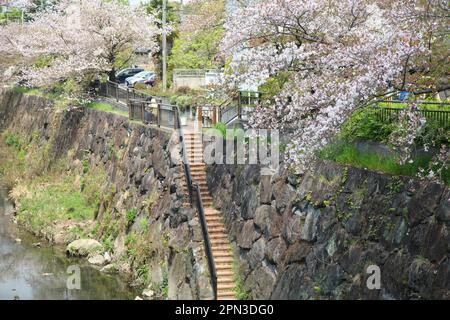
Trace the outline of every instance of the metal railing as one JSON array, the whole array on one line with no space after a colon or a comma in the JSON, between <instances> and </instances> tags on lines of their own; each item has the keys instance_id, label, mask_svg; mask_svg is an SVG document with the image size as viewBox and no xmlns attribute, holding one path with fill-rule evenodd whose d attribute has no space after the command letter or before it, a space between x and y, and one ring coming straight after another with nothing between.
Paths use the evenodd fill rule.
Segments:
<instances>
[{"instance_id":1,"label":"metal railing","mask_svg":"<svg viewBox=\"0 0 450 320\"><path fill-rule=\"evenodd\" d=\"M128 103L128 107L129 115L130 120L137 120L147 124L155 125L161 127L171 128L175 130L179 129L176 117L177 110L178 110L177 106L163 104L160 99L154 98L149 98L145 100L140 100L130 99Z\"/></svg>"},{"instance_id":2,"label":"metal railing","mask_svg":"<svg viewBox=\"0 0 450 320\"><path fill-rule=\"evenodd\" d=\"M244 106L253 106L259 104L262 100L265 94L266 93L260 92L244 91L240 91L239 94L239 105Z\"/></svg>"},{"instance_id":3,"label":"metal railing","mask_svg":"<svg viewBox=\"0 0 450 320\"><path fill-rule=\"evenodd\" d=\"M105 96L110 97L116 100L116 102L120 102L128 105L128 101L132 99L136 100L139 99L144 99L153 98L152 96L144 92L137 90L133 88L125 88L121 87L118 83L108 81L101 84L100 89L100 94Z\"/></svg>"},{"instance_id":4,"label":"metal railing","mask_svg":"<svg viewBox=\"0 0 450 320\"><path fill-rule=\"evenodd\" d=\"M133 90L125 90L115 83L109 82L101 85L100 94L105 96L114 98L118 101L124 102L128 106L129 116L130 120L136 120L141 121L145 124L152 124L161 127L171 128L178 131L180 144L182 149L183 166L185 174L190 203L192 207L197 209L201 226L204 243L214 296L217 300L217 275L207 223L200 189L198 185L194 184L188 159L183 128L181 124L180 112L178 106L171 105L162 103L162 99L158 97L154 97L144 93Z\"/></svg>"},{"instance_id":5,"label":"metal railing","mask_svg":"<svg viewBox=\"0 0 450 320\"><path fill-rule=\"evenodd\" d=\"M419 108L418 111L422 116L428 120L434 121L445 127L450 125L450 110L443 110L446 106L450 106L450 103L446 102L430 102L425 101L421 102L418 102ZM379 112L379 116L381 121L398 121L400 117L400 113L408 109L404 107L392 107L380 106L379 103L397 104L401 105L407 103L403 101L391 100L383 100L381 101L377 101L373 107L373 108ZM426 106L441 106L442 110L438 109L427 109ZM420 106L424 107L422 108Z\"/></svg>"},{"instance_id":6,"label":"metal railing","mask_svg":"<svg viewBox=\"0 0 450 320\"><path fill-rule=\"evenodd\" d=\"M227 124L229 123L239 116L239 108L235 106L231 106L222 110L221 113L220 121L225 124Z\"/></svg>"},{"instance_id":7,"label":"metal railing","mask_svg":"<svg viewBox=\"0 0 450 320\"><path fill-rule=\"evenodd\" d=\"M182 149L183 166L185 173L190 202L192 207L196 206L198 212L204 241L205 251L207 258L211 281L215 300L217 300L217 274L208 228L200 189L198 185L194 184L188 159L184 133L181 123L180 112L177 106L175 110L176 127L179 131L179 138ZM195 194L195 200L194 197L194 192Z\"/></svg>"}]
</instances>

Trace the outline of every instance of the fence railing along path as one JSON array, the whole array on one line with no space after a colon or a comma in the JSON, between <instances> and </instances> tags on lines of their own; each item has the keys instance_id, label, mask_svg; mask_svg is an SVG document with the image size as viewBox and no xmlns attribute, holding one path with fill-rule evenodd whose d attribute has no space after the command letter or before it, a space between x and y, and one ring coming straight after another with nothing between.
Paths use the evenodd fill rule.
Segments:
<instances>
[{"instance_id":1,"label":"fence railing along path","mask_svg":"<svg viewBox=\"0 0 450 320\"><path fill-rule=\"evenodd\" d=\"M418 111L422 116L428 120L434 121L445 127L450 125L450 110L443 110L447 107L450 107L450 102L430 102L425 101L417 103L419 107ZM408 109L403 107L398 107L380 106L379 103L398 105L400 106L406 103L402 101L392 100L393 101L385 100L382 101L377 101L373 107L373 108L379 112L379 116L382 121L398 121L401 113ZM439 108L431 109L430 106L441 107Z\"/></svg>"},{"instance_id":2,"label":"fence railing along path","mask_svg":"<svg viewBox=\"0 0 450 320\"><path fill-rule=\"evenodd\" d=\"M125 103L128 107L130 120L137 120L144 123L177 130L182 152L183 165L189 197L190 205L197 210L201 227L208 264L209 271L215 300L217 299L217 275L212 248L211 240L209 234L200 186L194 183L189 162L185 140L185 136L181 120L179 108L173 105L164 104L160 98L151 96L135 90L126 90L121 88L117 83L109 82L101 86L100 94L107 97L116 99L116 101Z\"/></svg>"}]
</instances>

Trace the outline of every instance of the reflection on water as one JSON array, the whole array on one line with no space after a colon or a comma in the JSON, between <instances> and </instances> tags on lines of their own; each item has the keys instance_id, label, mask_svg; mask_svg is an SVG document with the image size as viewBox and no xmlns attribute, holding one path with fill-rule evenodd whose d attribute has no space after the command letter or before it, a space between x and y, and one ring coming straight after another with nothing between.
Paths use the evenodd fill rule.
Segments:
<instances>
[{"instance_id":1,"label":"reflection on water","mask_svg":"<svg viewBox=\"0 0 450 320\"><path fill-rule=\"evenodd\" d=\"M40 240L10 222L9 214L12 208L11 203L7 201L5 191L0 189L0 300L11 299L92 299L98 300L117 299L133 299L137 294L128 287L125 281L118 276L107 275L77 259L72 259L65 256L63 248L55 248L42 243L41 249L32 245ZM67 268L72 265L79 265L81 272L81 290L69 290L66 285L68 277Z\"/></svg>"}]
</instances>

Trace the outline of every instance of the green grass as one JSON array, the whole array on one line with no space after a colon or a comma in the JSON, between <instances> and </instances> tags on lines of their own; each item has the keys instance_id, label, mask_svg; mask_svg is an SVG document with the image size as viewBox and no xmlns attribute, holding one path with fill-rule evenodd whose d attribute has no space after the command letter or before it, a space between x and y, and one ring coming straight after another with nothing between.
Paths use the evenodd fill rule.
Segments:
<instances>
[{"instance_id":1,"label":"green grass","mask_svg":"<svg viewBox=\"0 0 450 320\"><path fill-rule=\"evenodd\" d=\"M323 159L330 160L343 164L350 165L357 167L388 173L401 176L414 176L418 174L420 168L428 168L432 156L424 156L416 157L413 162L402 165L398 163L397 159L393 156L389 156L381 155L375 152L363 152L359 150L352 144L335 144L329 146L320 152L319 156ZM442 177L445 184L450 185L450 169L443 172Z\"/></svg>"},{"instance_id":2,"label":"green grass","mask_svg":"<svg viewBox=\"0 0 450 320\"><path fill-rule=\"evenodd\" d=\"M95 205L90 205L84 195L75 187L74 178L69 176L57 182L48 185L44 184L36 184L27 186L28 194L21 197L20 202L21 205L19 215L19 219L28 223L31 227L33 231L38 232L43 228L47 226L51 226L54 221L62 221L66 220L79 221L89 220L94 218L94 214L97 209Z\"/></svg>"},{"instance_id":3,"label":"green grass","mask_svg":"<svg viewBox=\"0 0 450 320\"><path fill-rule=\"evenodd\" d=\"M111 105L107 103L99 102L92 102L88 104L87 103L86 107L96 110L112 113L127 117L128 117L128 112L118 109Z\"/></svg>"},{"instance_id":4,"label":"green grass","mask_svg":"<svg viewBox=\"0 0 450 320\"><path fill-rule=\"evenodd\" d=\"M444 110L449 111L450 109L450 104L421 104L420 103L419 108L425 110ZM395 103L385 102L381 102L376 104L379 105L377 106L384 108L386 108L405 109L409 107L407 103ZM426 101L429 102L437 102L439 103L441 101Z\"/></svg>"},{"instance_id":5,"label":"green grass","mask_svg":"<svg viewBox=\"0 0 450 320\"><path fill-rule=\"evenodd\" d=\"M128 226L132 225L136 219L137 213L136 209L131 209L127 211L126 215L126 219Z\"/></svg>"},{"instance_id":6,"label":"green grass","mask_svg":"<svg viewBox=\"0 0 450 320\"><path fill-rule=\"evenodd\" d=\"M66 96L59 93L55 93L44 91L46 90L36 88L18 87L14 87L14 92L35 96L37 96L49 99L53 101L54 102L54 106L59 109L64 109L68 107L70 105L80 105L79 101L72 99L71 99Z\"/></svg>"}]
</instances>

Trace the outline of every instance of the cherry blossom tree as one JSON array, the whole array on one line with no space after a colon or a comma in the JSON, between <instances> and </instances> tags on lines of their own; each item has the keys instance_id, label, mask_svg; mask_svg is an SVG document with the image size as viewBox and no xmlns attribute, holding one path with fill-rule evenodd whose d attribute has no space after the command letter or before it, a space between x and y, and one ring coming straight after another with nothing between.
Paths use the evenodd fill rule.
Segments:
<instances>
[{"instance_id":1,"label":"cherry blossom tree","mask_svg":"<svg viewBox=\"0 0 450 320\"><path fill-rule=\"evenodd\" d=\"M329 143L338 132L341 126L357 108L365 106L375 99L404 90L417 94L437 92L448 88L448 42L442 41L447 35L448 2L433 0L424 1L418 0L393 1L361 0L260 0L252 1L233 12L225 25L226 33L223 43L225 53L235 56L225 79L227 87L236 87L240 84L247 82L260 84L277 77L285 79L281 89L270 101L263 102L253 113L250 125L257 128L277 128L288 134L291 142L288 148L287 161L300 171L306 169L315 159L315 152ZM409 129L403 130L403 144L409 144L424 121L410 116Z\"/></svg>"},{"instance_id":2,"label":"cherry blossom tree","mask_svg":"<svg viewBox=\"0 0 450 320\"><path fill-rule=\"evenodd\" d=\"M113 80L120 56L127 52L131 55L135 50L144 48L154 52L158 47L156 38L160 31L156 26L156 18L152 15L146 13L141 9L134 10L130 7L117 1L104 1L100 0L80 1L63 0L34 14L31 20L22 26L11 25L0 28L0 53L21 57L26 63L26 67L17 68L16 72L9 71L8 75L14 74L18 80L37 86L48 85L69 78L82 78L83 76L107 73ZM126 62L127 58L121 60Z\"/></svg>"}]
</instances>

